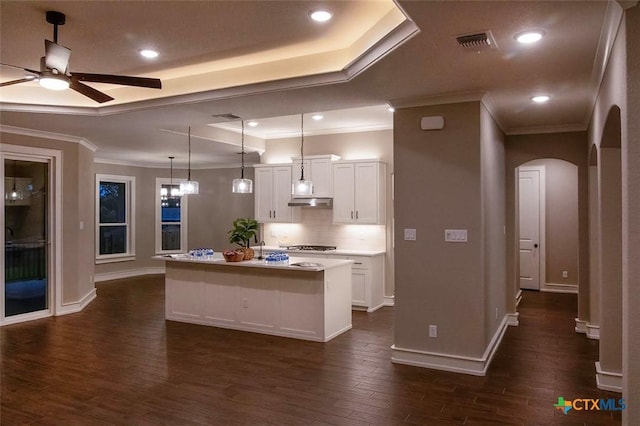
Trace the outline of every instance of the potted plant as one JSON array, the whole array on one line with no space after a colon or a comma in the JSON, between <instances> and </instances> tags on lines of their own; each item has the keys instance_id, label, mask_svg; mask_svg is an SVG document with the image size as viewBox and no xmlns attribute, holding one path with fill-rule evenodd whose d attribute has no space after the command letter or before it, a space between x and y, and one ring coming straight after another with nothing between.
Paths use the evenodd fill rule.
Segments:
<instances>
[{"instance_id":1,"label":"potted plant","mask_svg":"<svg viewBox=\"0 0 640 426\"><path fill-rule=\"evenodd\" d=\"M250 241L252 237L257 241L257 234L259 230L259 224L255 219L249 218L238 218L233 221L233 228L227 232L230 234L228 241L233 244L237 244L241 247L236 251L242 251L244 254L244 260L249 260L253 258L255 252L250 247Z\"/></svg>"}]
</instances>

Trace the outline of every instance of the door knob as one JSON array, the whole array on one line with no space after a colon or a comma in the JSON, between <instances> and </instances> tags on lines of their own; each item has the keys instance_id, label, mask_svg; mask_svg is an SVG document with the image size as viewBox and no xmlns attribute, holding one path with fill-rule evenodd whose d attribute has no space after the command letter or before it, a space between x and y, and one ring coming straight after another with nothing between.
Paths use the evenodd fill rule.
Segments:
<instances>
[{"instance_id":1,"label":"door knob","mask_svg":"<svg viewBox=\"0 0 640 426\"><path fill-rule=\"evenodd\" d=\"M538 244L534 244L534 248L538 248Z\"/></svg>"}]
</instances>

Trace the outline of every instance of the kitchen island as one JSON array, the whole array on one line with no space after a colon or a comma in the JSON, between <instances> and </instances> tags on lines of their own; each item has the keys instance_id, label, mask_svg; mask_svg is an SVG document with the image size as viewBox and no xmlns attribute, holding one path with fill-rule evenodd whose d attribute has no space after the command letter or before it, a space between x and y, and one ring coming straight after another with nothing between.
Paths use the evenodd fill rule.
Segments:
<instances>
[{"instance_id":1,"label":"kitchen island","mask_svg":"<svg viewBox=\"0 0 640 426\"><path fill-rule=\"evenodd\" d=\"M155 258L166 262L165 287L165 318L171 320L255 332L314 341L325 342L351 329L351 261L339 259L318 259L294 257L286 265L273 265L257 259L239 262L226 262L219 253L208 260L195 260L186 255L156 256ZM317 263L315 266L293 266L301 262Z\"/></svg>"}]
</instances>

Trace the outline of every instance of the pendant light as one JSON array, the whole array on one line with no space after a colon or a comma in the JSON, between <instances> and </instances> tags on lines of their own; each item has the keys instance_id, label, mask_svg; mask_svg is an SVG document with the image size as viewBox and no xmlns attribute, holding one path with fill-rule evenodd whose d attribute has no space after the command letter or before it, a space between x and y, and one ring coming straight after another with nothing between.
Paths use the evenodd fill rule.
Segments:
<instances>
[{"instance_id":1,"label":"pendant light","mask_svg":"<svg viewBox=\"0 0 640 426\"><path fill-rule=\"evenodd\" d=\"M170 162L170 180L169 189L165 188L161 188L160 192L161 196L161 207L180 207L180 201L181 195L179 189L173 186L173 162L174 156L169 156Z\"/></svg>"},{"instance_id":2,"label":"pendant light","mask_svg":"<svg viewBox=\"0 0 640 426\"><path fill-rule=\"evenodd\" d=\"M191 170L190 166L191 152L191 138L190 125L188 131L188 144L189 148L188 153L188 177L187 181L180 182L180 192L182 195L197 194L199 193L199 182L191 180Z\"/></svg>"},{"instance_id":3,"label":"pendant light","mask_svg":"<svg viewBox=\"0 0 640 426\"><path fill-rule=\"evenodd\" d=\"M313 185L311 181L305 179L304 174L304 114L301 114L301 164L301 174L300 179L294 182L292 186L292 195L299 197L307 197L313 195Z\"/></svg>"},{"instance_id":4,"label":"pendant light","mask_svg":"<svg viewBox=\"0 0 640 426\"><path fill-rule=\"evenodd\" d=\"M244 122L242 119L241 123L242 127L242 136L241 167L241 175L240 179L234 179L232 185L232 193L252 193L253 184L252 180L244 178L244 157L245 153L244 144L244 136L245 138L244 129Z\"/></svg>"},{"instance_id":5,"label":"pendant light","mask_svg":"<svg viewBox=\"0 0 640 426\"><path fill-rule=\"evenodd\" d=\"M23 199L23 195L22 191L16 189L16 170L17 160L13 160L13 183L12 190L5 195L5 198L10 201L14 202Z\"/></svg>"}]
</instances>

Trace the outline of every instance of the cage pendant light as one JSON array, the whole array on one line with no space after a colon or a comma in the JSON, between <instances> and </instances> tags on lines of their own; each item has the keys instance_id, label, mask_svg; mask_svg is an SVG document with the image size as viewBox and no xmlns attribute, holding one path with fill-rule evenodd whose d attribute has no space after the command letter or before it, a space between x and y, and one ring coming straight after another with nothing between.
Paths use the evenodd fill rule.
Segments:
<instances>
[{"instance_id":1,"label":"cage pendant light","mask_svg":"<svg viewBox=\"0 0 640 426\"><path fill-rule=\"evenodd\" d=\"M242 148L241 153L241 175L240 179L234 179L232 183L232 193L253 193L253 184L252 180L244 178L244 157L245 153L244 144L244 140L245 136L244 131L244 122L242 119L241 123L242 129L242 140L241 144Z\"/></svg>"},{"instance_id":2,"label":"cage pendant light","mask_svg":"<svg viewBox=\"0 0 640 426\"><path fill-rule=\"evenodd\" d=\"M313 185L311 181L305 179L304 174L304 114L301 114L301 164L301 172L300 179L296 181L292 184L292 193L294 197L307 197L312 196L313 192Z\"/></svg>"},{"instance_id":3,"label":"cage pendant light","mask_svg":"<svg viewBox=\"0 0 640 426\"><path fill-rule=\"evenodd\" d=\"M188 177L187 181L180 182L180 192L182 195L197 194L199 193L199 182L191 180L191 170L190 166L191 152L191 138L190 125L188 131Z\"/></svg>"}]
</instances>

